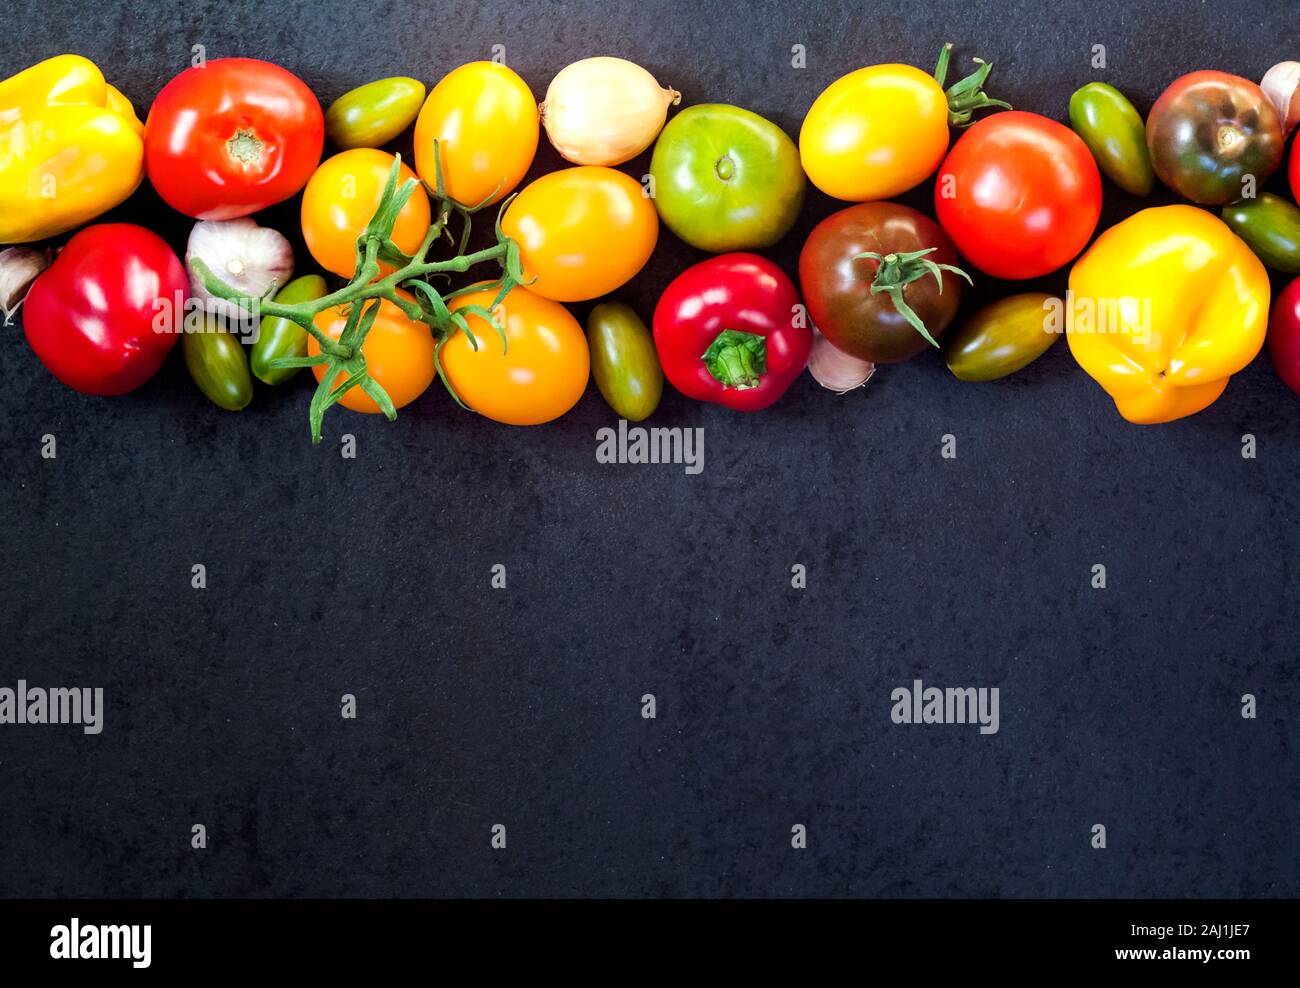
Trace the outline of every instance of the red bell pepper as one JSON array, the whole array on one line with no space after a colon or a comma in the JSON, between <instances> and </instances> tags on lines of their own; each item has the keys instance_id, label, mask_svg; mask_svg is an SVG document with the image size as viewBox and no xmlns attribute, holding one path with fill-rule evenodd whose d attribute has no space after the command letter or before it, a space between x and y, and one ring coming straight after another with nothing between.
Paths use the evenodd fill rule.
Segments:
<instances>
[{"instance_id":1,"label":"red bell pepper","mask_svg":"<svg viewBox=\"0 0 1300 988\"><path fill-rule=\"evenodd\" d=\"M34 281L24 304L23 317L26 338L42 363L65 385L86 394L107 396L124 394L140 386L157 372L181 333L189 280L179 259L165 241L142 226L120 223L91 225L74 236L47 270Z\"/></svg>"},{"instance_id":2,"label":"red bell pepper","mask_svg":"<svg viewBox=\"0 0 1300 988\"><path fill-rule=\"evenodd\" d=\"M1300 395L1300 278L1296 278L1284 289L1274 302L1267 334L1267 341L1273 364L1279 376L1292 391Z\"/></svg>"},{"instance_id":3,"label":"red bell pepper","mask_svg":"<svg viewBox=\"0 0 1300 988\"><path fill-rule=\"evenodd\" d=\"M687 396L742 411L758 411L776 402L806 366L814 340L791 279L772 262L751 253L733 253L717 256L688 268L666 288L653 316L653 335L664 373L673 386Z\"/></svg>"}]
</instances>

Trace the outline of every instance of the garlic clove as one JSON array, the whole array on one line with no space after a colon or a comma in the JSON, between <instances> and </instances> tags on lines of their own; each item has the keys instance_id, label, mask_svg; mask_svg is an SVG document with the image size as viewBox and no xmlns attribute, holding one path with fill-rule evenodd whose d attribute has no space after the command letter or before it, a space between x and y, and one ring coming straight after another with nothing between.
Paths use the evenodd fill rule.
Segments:
<instances>
[{"instance_id":1,"label":"garlic clove","mask_svg":"<svg viewBox=\"0 0 1300 988\"><path fill-rule=\"evenodd\" d=\"M18 246L0 250L0 315L5 325L9 325L12 318L21 306L33 282L51 263L53 255L52 250Z\"/></svg>"},{"instance_id":2,"label":"garlic clove","mask_svg":"<svg viewBox=\"0 0 1300 988\"><path fill-rule=\"evenodd\" d=\"M1300 121L1300 61L1287 61L1276 64L1268 70L1261 82L1261 88L1276 108L1283 130L1284 136L1288 136Z\"/></svg>"},{"instance_id":3,"label":"garlic clove","mask_svg":"<svg viewBox=\"0 0 1300 988\"><path fill-rule=\"evenodd\" d=\"M808 364L809 373L821 386L838 394L844 394L862 386L873 376L876 367L874 363L857 358L839 350L814 327L814 341Z\"/></svg>"},{"instance_id":4,"label":"garlic clove","mask_svg":"<svg viewBox=\"0 0 1300 988\"><path fill-rule=\"evenodd\" d=\"M207 312L238 319L242 314L235 304L212 296L189 267L194 257L201 258L212 272L233 288L250 297L263 298L288 282L293 270L294 259L290 241L277 231L260 225L250 217L224 221L199 221L194 225L188 241L185 262L190 275L191 295Z\"/></svg>"}]
</instances>

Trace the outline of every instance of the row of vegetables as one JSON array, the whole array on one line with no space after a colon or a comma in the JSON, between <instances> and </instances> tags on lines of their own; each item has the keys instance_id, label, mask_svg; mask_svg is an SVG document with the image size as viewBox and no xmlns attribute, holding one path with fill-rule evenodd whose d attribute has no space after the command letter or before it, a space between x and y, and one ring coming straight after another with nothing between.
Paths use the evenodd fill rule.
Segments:
<instances>
[{"instance_id":1,"label":"row of vegetables","mask_svg":"<svg viewBox=\"0 0 1300 988\"><path fill-rule=\"evenodd\" d=\"M1281 63L1259 84L1219 71L1196 71L1171 83L1144 119L1116 88L1091 82L1071 98L1068 126L987 96L988 62L948 87L950 45L932 75L903 64L870 65L835 80L808 109L796 143L775 124L741 107L704 103L668 113L682 98L631 61L601 56L570 64L552 80L541 106L516 72L492 61L457 67L427 92L417 79L383 79L347 93L327 108L286 68L246 57L214 60L185 69L158 94L144 122L90 60L58 55L0 82L0 244L0 302L24 306L25 335L38 358L63 384L92 395L123 395L150 379L179 340L193 380L217 406L238 411L252 401L255 379L277 387L309 367L318 381L308 414L314 441L331 406L393 415L440 378L461 405L505 424L540 424L567 412L592 378L618 415L641 421L658 406L665 378L686 396L752 412L772 405L807 366L822 385L845 392L867 381L877 364L898 363L936 346L957 378L984 382L1021 370L1064 335L1074 356L1133 423L1169 422L1207 407L1268 340L1281 377L1300 393L1300 278L1273 303L1267 268L1300 274L1300 207L1261 188L1283 165L1287 137L1300 116L1298 63ZM656 247L661 222L684 241L715 256L685 270L663 289L650 328L627 306L611 299L592 308L585 333L565 304L608 297L641 271ZM147 180L169 206L195 220L183 262L160 236L136 224L92 222ZM809 183L850 203L814 227L799 255L798 285L761 254L794 227ZM1067 297L1014 293L959 320L963 289L981 275L1011 281L1037 278L1071 264ZM1132 196L1149 195L1157 180L1193 204L1144 208L1092 240L1101 214L1103 176ZM299 269L288 239L253 215L301 194L301 236L320 274ZM542 131L571 165L516 189L531 167ZM934 217L889 200L934 178ZM382 149L413 127L414 167ZM642 182L617 168L653 146L649 172ZM1292 196L1300 195L1300 150L1288 165ZM470 233L487 218L492 242L479 248ZM42 244L87 224L56 251Z\"/></svg>"}]
</instances>

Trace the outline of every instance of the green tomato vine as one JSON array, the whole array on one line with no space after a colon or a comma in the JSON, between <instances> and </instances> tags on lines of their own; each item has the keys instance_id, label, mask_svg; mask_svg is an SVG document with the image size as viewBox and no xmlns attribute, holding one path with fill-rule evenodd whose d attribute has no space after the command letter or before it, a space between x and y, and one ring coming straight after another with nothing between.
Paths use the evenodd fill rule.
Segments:
<instances>
[{"instance_id":1,"label":"green tomato vine","mask_svg":"<svg viewBox=\"0 0 1300 988\"><path fill-rule=\"evenodd\" d=\"M495 221L495 245L469 253L472 216L487 206L496 193L475 207L459 203L446 195L438 146L434 144L436 187L425 187L437 205L435 217L414 255L402 252L391 239L397 218L421 182L413 177L399 185L401 158L396 155L379 206L357 241L355 273L347 285L318 299L289 304L273 301L276 285L261 299L248 297L219 279L199 257L192 259L190 267L211 294L265 317L278 317L297 323L319 343L321 353L311 356L277 358L269 364L273 370L321 366L326 368L310 402L309 421L313 445L321 442L323 414L353 388L361 388L391 421L397 412L387 392L368 372L362 347L384 300L398 307L409 319L427 324L436 341L435 364L439 378L460 406L467 407L450 384L441 361L442 348L458 332L463 332L476 351L479 346L466 317L479 316L495 329L506 347L505 332L495 312L512 288L525 284L518 245L501 231L501 218L511 199L504 200ZM501 273L494 281L443 293L432 283L486 262L497 262ZM347 306L347 321L337 341L318 328L314 320L321 311ZM468 305L452 312L447 304L460 296L494 288L498 289L492 306ZM453 246L455 254L443 260L428 260L431 249L443 239ZM459 237L450 232L453 215L462 222ZM396 269L380 279L381 263Z\"/></svg>"}]
</instances>

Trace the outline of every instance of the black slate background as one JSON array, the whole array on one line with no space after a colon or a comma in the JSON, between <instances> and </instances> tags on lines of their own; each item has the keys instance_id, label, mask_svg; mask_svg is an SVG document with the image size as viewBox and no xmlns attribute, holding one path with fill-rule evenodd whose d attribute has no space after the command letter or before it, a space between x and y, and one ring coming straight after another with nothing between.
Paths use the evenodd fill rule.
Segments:
<instances>
[{"instance_id":1,"label":"black slate background","mask_svg":"<svg viewBox=\"0 0 1300 988\"><path fill-rule=\"evenodd\" d=\"M57 385L11 325L0 338L7 384L0 391L0 684L104 686L109 704L102 736L52 726L0 728L0 894L7 896L1295 896L1300 890L1297 649L1300 405L1261 356L1206 413L1167 427L1130 427L1061 345L1016 378L982 387L956 382L933 354L879 373L866 390L838 399L804 377L776 408L749 418L668 394L652 424L705 428L706 468L597 465L594 432L615 420L593 388L563 421L526 431L474 419L435 386L395 422L332 412L321 449L306 440L307 382L269 391L238 416L216 411L193 389L177 354L157 378L128 398L87 399ZM393 73L435 79L498 45L539 96L564 63L601 52L633 57L695 102L738 102L795 133L814 96L843 71L882 60L930 66L943 40L995 61L994 89L1017 106L1064 119L1069 93L1094 77L1120 85L1143 111L1177 74L1214 66L1258 79L1273 62L1295 56L1293 20L1278 3L800 3L22 3L7 6L0 77L65 49L94 57L143 112L192 51L271 58L299 73L326 103L351 86ZM891 725L889 691L919 676L928 684L1001 687L1002 730ZM663 285L698 255L665 231L651 264L620 295L648 316ZM182 249L188 224L145 191L114 215L151 224ZM837 205L814 191L798 228L771 254L791 272L805 233ZM1107 184L1106 225L1135 205ZM492 564L508 566L509 590L488 590ZM338 456L339 432L357 435L358 459ZM342 693L360 698L356 722L339 718ZM207 825L209 849L190 850L191 824ZM1089 589L1090 566L1107 565L1109 589ZM491 824L507 824L508 849L489 848ZM807 591L789 588L794 562L809 567ZM208 566L208 590L189 588L193 563ZM40 459L42 434L58 436L58 460ZM1238 715L1244 692L1258 696L1258 720ZM292 206L263 218L293 234ZM659 697L657 721L638 714L645 692ZM808 850L790 849L794 823L808 826ZM1092 824L1107 825L1109 848L1089 847ZM1092 45L1107 46L1108 70L1090 69ZM958 459L939 458L944 433L957 436ZM1258 459L1240 457L1242 434L1257 436ZM807 46L807 69L790 68L791 45ZM544 146L533 174L561 164ZM929 185L904 200L928 209Z\"/></svg>"}]
</instances>

